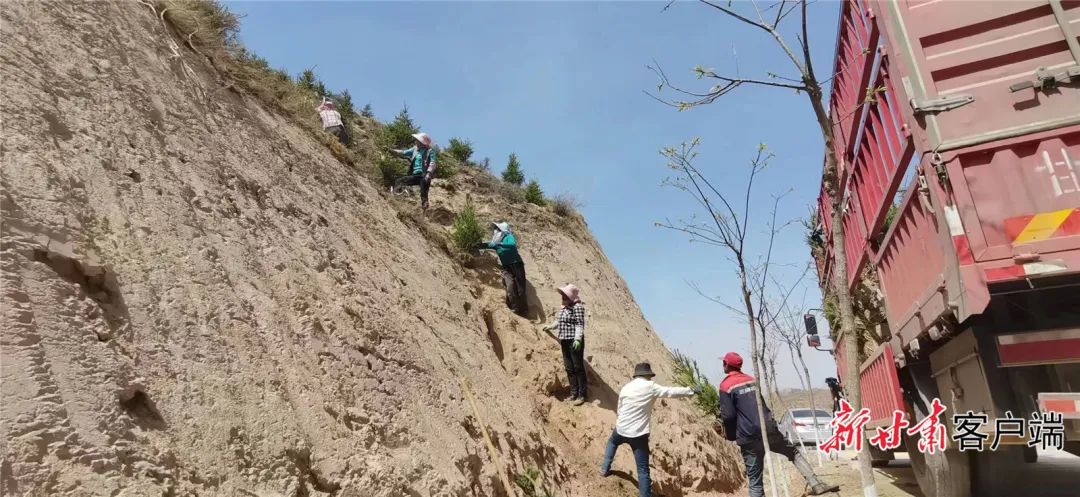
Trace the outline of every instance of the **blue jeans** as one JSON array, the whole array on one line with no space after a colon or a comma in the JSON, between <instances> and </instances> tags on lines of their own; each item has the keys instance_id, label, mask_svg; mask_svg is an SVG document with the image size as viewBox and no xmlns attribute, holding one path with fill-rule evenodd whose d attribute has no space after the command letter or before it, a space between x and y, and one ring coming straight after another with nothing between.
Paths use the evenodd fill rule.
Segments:
<instances>
[{"instance_id":1,"label":"blue jeans","mask_svg":"<svg viewBox=\"0 0 1080 497\"><path fill-rule=\"evenodd\" d=\"M651 481L649 465L649 435L647 434L638 437L630 438L620 435L614 429L608 442L601 470L604 475L608 474L618 446L624 444L629 444L633 452L637 468L637 475L639 486L639 497L651 497Z\"/></svg>"}]
</instances>

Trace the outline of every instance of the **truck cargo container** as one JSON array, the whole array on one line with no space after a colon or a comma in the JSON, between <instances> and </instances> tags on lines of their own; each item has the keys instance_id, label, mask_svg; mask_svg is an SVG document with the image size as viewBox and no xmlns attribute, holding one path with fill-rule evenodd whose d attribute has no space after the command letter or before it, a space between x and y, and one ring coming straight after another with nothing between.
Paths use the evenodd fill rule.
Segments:
<instances>
[{"instance_id":1,"label":"truck cargo container","mask_svg":"<svg viewBox=\"0 0 1080 497\"><path fill-rule=\"evenodd\" d=\"M846 260L834 261L830 227L832 207L823 187L818 206L823 238L817 269L822 287L829 286L835 264L846 264L849 287L855 287L866 274L875 274L887 317L870 352L861 360L859 389L872 417L869 426L881 426L897 408L918 419L926 415L931 398L940 398L949 410L943 420L949 426L952 412L981 411L993 419L1009 414L1030 419L1032 413L1053 409L1066 417L1065 450L1080 455L1080 229L1080 1L1044 0L1012 1L851 1L841 4L829 106L840 179ZM909 446L913 469L925 496L958 497L973 495L1001 465L1036 459L1022 438L1009 438L997 452L960 452L952 445L943 453L925 455Z\"/></svg>"}]
</instances>

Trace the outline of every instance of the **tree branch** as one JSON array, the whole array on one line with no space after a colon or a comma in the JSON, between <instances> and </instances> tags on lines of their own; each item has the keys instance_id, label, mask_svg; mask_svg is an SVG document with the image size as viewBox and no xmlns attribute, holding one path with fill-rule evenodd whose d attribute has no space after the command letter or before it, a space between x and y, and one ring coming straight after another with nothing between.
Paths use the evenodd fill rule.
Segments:
<instances>
[{"instance_id":1,"label":"tree branch","mask_svg":"<svg viewBox=\"0 0 1080 497\"><path fill-rule=\"evenodd\" d=\"M808 35L807 20L807 0L799 0L801 13L801 33L802 31L801 42L804 61L806 70L805 75L807 79L803 82L808 84L816 79L813 68Z\"/></svg>"},{"instance_id":2,"label":"tree branch","mask_svg":"<svg viewBox=\"0 0 1080 497\"><path fill-rule=\"evenodd\" d=\"M707 0L699 0L703 3L721 11L741 21L750 25L766 31L770 31L770 27L763 22L756 22L730 9Z\"/></svg>"},{"instance_id":3,"label":"tree branch","mask_svg":"<svg viewBox=\"0 0 1080 497\"><path fill-rule=\"evenodd\" d=\"M776 17L772 25L775 30L783 16L783 10L785 6L787 0L782 0L779 5Z\"/></svg>"},{"instance_id":4,"label":"tree branch","mask_svg":"<svg viewBox=\"0 0 1080 497\"><path fill-rule=\"evenodd\" d=\"M709 78L721 81L721 83L711 87L708 92L700 93L687 90L673 84L659 65L655 64L646 66L657 75L662 82L658 85L658 90L662 90L665 86L681 94L693 97L690 101L671 101L665 100L654 94L643 90L645 94L662 103L683 110L693 107L711 103L742 85L747 84L790 89L798 91L809 91L808 87L792 78L777 78L785 81L772 81L753 78L733 77L720 75L711 70L696 68L699 78Z\"/></svg>"},{"instance_id":5,"label":"tree branch","mask_svg":"<svg viewBox=\"0 0 1080 497\"><path fill-rule=\"evenodd\" d=\"M705 294L700 288L696 282L688 282L689 286L702 297L724 307L739 317L747 318L747 315L745 311L730 305L715 297L711 297Z\"/></svg>"}]
</instances>

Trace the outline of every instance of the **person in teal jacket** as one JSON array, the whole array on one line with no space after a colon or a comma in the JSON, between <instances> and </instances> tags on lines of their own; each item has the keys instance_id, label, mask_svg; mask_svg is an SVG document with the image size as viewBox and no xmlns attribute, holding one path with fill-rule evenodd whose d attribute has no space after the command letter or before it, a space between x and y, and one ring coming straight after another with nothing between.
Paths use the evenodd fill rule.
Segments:
<instances>
[{"instance_id":1,"label":"person in teal jacket","mask_svg":"<svg viewBox=\"0 0 1080 497\"><path fill-rule=\"evenodd\" d=\"M488 249L496 251L502 267L502 276L504 285L506 289L506 304L513 311L519 315L527 318L528 308L526 293L527 283L524 264L518 250L516 238L507 222L492 222L493 234L491 241L478 243L474 248L480 250Z\"/></svg>"},{"instance_id":2,"label":"person in teal jacket","mask_svg":"<svg viewBox=\"0 0 1080 497\"><path fill-rule=\"evenodd\" d=\"M413 147L402 150L393 150L393 152L408 159L410 163L408 174L397 179L391 189L392 194L407 185L419 185L422 209L428 209L428 194L430 186L435 174L437 154L433 147L433 139L425 133L418 133L411 136L415 137L416 143Z\"/></svg>"}]
</instances>

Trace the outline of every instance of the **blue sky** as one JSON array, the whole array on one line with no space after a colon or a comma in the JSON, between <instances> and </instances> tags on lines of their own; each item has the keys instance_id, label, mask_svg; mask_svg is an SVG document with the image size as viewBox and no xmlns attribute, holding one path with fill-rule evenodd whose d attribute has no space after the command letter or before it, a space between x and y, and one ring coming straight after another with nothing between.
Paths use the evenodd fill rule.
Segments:
<instances>
[{"instance_id":1,"label":"blue sky","mask_svg":"<svg viewBox=\"0 0 1080 497\"><path fill-rule=\"evenodd\" d=\"M749 77L764 77L766 70L790 76L790 64L767 36L697 3L678 3L661 13L664 3L648 2L334 2L228 2L230 9L243 16L241 38L247 47L293 75L311 66L331 90L349 89L358 108L370 102L378 118L389 121L406 102L416 122L443 144L454 135L472 140L478 157L491 157L493 170L501 170L509 153L516 152L528 177L537 179L548 193L570 192L582 199L589 226L626 281L644 312L668 346L689 352L713 378L721 377L718 357L728 350L749 351L746 325L724 308L699 296L687 283L694 281L710 294L736 305L740 300L735 274L718 249L688 242L684 235L654 227L655 221L688 216L695 207L686 195L660 186L668 171L658 150L696 136L702 139L700 165L717 184L727 185L736 197L758 143L765 142L777 156L757 184L758 202L751 206L751 218L762 231L772 203L768 195L794 188L781 205L780 219L804 218L817 193L823 149L806 98L786 89L744 87L711 105L681 112L656 102L642 92L656 89L657 79L645 66L656 60L674 80L697 89L708 83L695 80L691 70L696 64ZM815 67L825 75L831 66L839 3L823 1L810 5L810 39L816 46ZM775 261L798 265L810 262L801 227L793 226L778 239ZM808 351L817 387L836 372L827 353ZM781 386L796 386L797 379L783 354L779 363ZM820 299L815 284L807 282L806 305L817 308ZM786 270L785 277L796 278L798 271ZM794 39L793 22L785 32Z\"/></svg>"}]
</instances>

